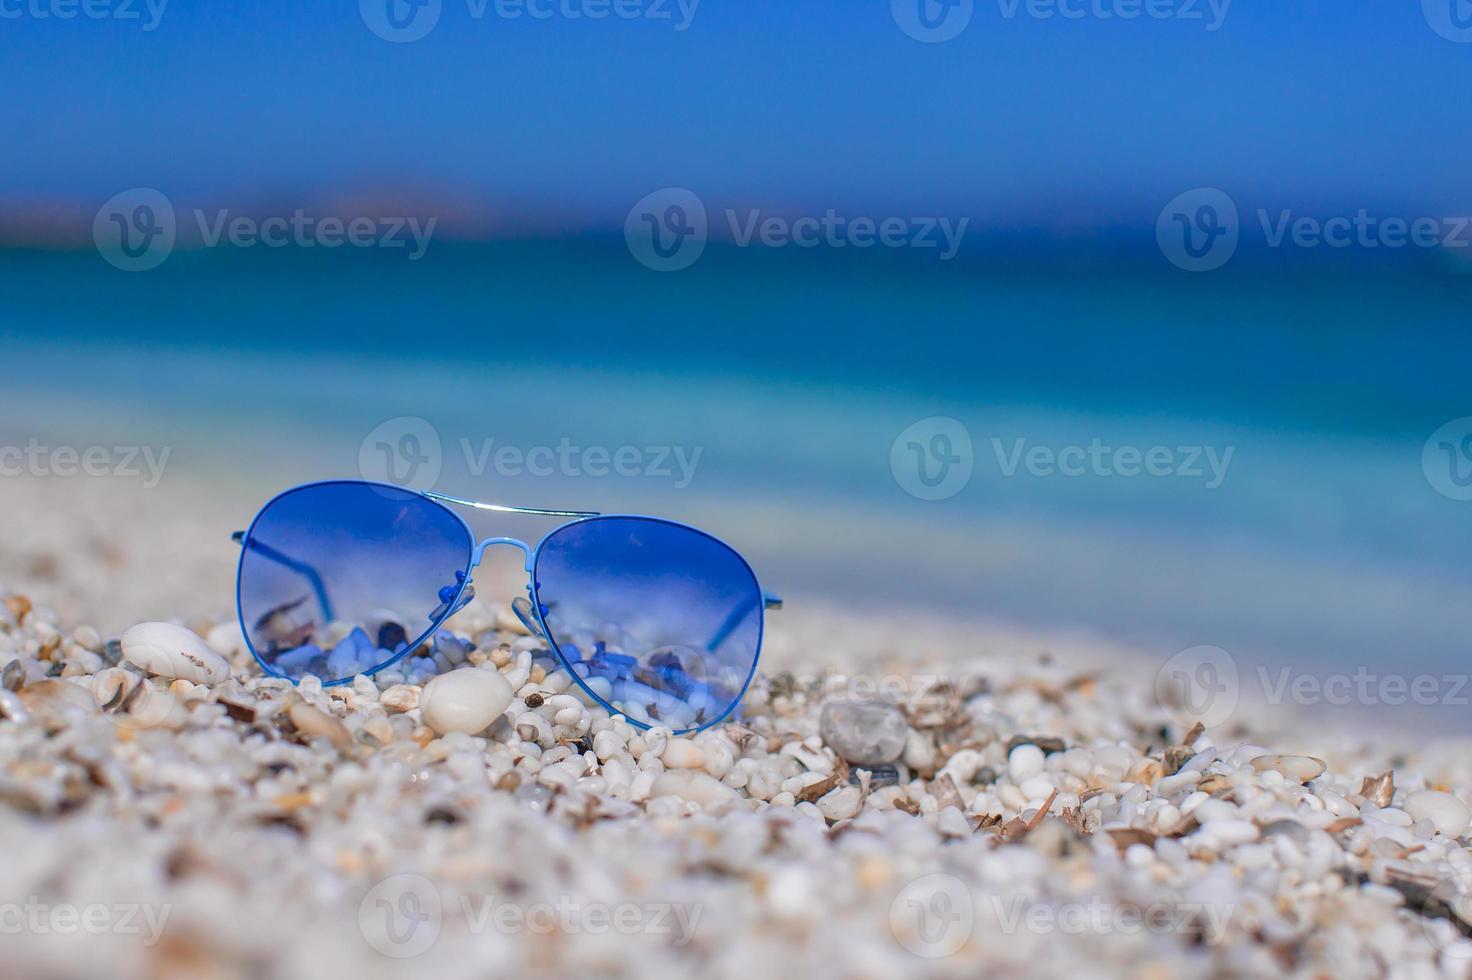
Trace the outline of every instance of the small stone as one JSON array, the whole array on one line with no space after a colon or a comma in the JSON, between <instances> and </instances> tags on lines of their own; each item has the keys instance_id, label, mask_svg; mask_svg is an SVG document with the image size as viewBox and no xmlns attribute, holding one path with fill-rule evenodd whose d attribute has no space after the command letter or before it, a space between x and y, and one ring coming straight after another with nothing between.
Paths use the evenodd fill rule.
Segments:
<instances>
[{"instance_id":1,"label":"small stone","mask_svg":"<svg viewBox=\"0 0 1472 980\"><path fill-rule=\"evenodd\" d=\"M833 790L818 800L816 804L819 810L826 819L832 822L853 817L858 811L862 803L861 791L855 786L843 786Z\"/></svg>"},{"instance_id":2,"label":"small stone","mask_svg":"<svg viewBox=\"0 0 1472 980\"><path fill-rule=\"evenodd\" d=\"M972 831L970 825L961 810L953 806L947 806L939 812L936 828L941 835L949 837L966 837L971 835Z\"/></svg>"},{"instance_id":3,"label":"small stone","mask_svg":"<svg viewBox=\"0 0 1472 980\"><path fill-rule=\"evenodd\" d=\"M1013 748L1008 756L1007 764L1009 777L1013 783L1019 785L1025 781L1043 772L1045 761L1045 753L1034 743L1024 743Z\"/></svg>"},{"instance_id":4,"label":"small stone","mask_svg":"<svg viewBox=\"0 0 1472 980\"><path fill-rule=\"evenodd\" d=\"M1006 751L1010 754L1012 750L1021 745L1028 744L1034 744L1043 751L1045 755L1066 751L1066 745L1063 739L1052 736L1039 736L1015 735L1007 742Z\"/></svg>"},{"instance_id":5,"label":"small stone","mask_svg":"<svg viewBox=\"0 0 1472 980\"><path fill-rule=\"evenodd\" d=\"M394 713L404 713L410 711L419 706L420 700L420 692L418 688L410 685L396 684L384 690L379 697L380 703L387 711Z\"/></svg>"},{"instance_id":6,"label":"small stone","mask_svg":"<svg viewBox=\"0 0 1472 980\"><path fill-rule=\"evenodd\" d=\"M1300 843L1307 842L1309 835L1307 828L1301 823L1295 820L1287 819L1280 819L1271 822L1262 828L1261 837L1280 836L1285 836Z\"/></svg>"},{"instance_id":7,"label":"small stone","mask_svg":"<svg viewBox=\"0 0 1472 980\"><path fill-rule=\"evenodd\" d=\"M908 727L904 714L894 705L881 702L836 700L825 703L820 718L819 730L823 741L849 763L856 765L879 765L893 762L899 758L905 747Z\"/></svg>"},{"instance_id":8,"label":"small stone","mask_svg":"<svg viewBox=\"0 0 1472 980\"><path fill-rule=\"evenodd\" d=\"M420 710L424 723L441 735L456 732L478 734L499 718L513 702L514 694L509 683L495 670L479 668L460 668L435 677L425 686L420 696Z\"/></svg>"},{"instance_id":9,"label":"small stone","mask_svg":"<svg viewBox=\"0 0 1472 980\"><path fill-rule=\"evenodd\" d=\"M862 770L870 773L870 787L871 791L898 784L900 780L899 770L893 766L862 766L850 768L849 783L856 786L860 783L859 774Z\"/></svg>"},{"instance_id":10,"label":"small stone","mask_svg":"<svg viewBox=\"0 0 1472 980\"><path fill-rule=\"evenodd\" d=\"M70 680L58 679L44 679L28 685L17 692L17 700L31 716L46 725L59 725L66 722L68 714L73 712L94 713L99 709L93 697L87 690Z\"/></svg>"},{"instance_id":11,"label":"small stone","mask_svg":"<svg viewBox=\"0 0 1472 980\"><path fill-rule=\"evenodd\" d=\"M136 625L125 632L121 639L122 653L128 661L152 674L173 678L182 678L203 684L219 684L230 678L230 665L192 631L169 623L147 622Z\"/></svg>"},{"instance_id":12,"label":"small stone","mask_svg":"<svg viewBox=\"0 0 1472 980\"><path fill-rule=\"evenodd\" d=\"M288 707L288 718L300 733L310 738L324 738L340 749L350 747L354 742L352 734L342 722L332 715L304 702L297 702Z\"/></svg>"},{"instance_id":13,"label":"small stone","mask_svg":"<svg viewBox=\"0 0 1472 980\"><path fill-rule=\"evenodd\" d=\"M1450 838L1460 837L1472 822L1472 810L1457 797L1449 793L1431 790L1419 790L1410 793L1401 806L1415 820L1425 819L1430 821L1438 833Z\"/></svg>"},{"instance_id":14,"label":"small stone","mask_svg":"<svg viewBox=\"0 0 1472 980\"><path fill-rule=\"evenodd\" d=\"M686 770L664 772L654 778L649 793L650 797L671 796L703 804L712 804L740 799L740 793L703 772ZM637 776L634 784L638 788Z\"/></svg>"},{"instance_id":15,"label":"small stone","mask_svg":"<svg viewBox=\"0 0 1472 980\"><path fill-rule=\"evenodd\" d=\"M1307 783L1325 772L1326 764L1323 760L1313 757L1294 755L1258 755L1251 760L1251 767L1258 772L1277 771L1287 778L1302 783Z\"/></svg>"},{"instance_id":16,"label":"small stone","mask_svg":"<svg viewBox=\"0 0 1472 980\"><path fill-rule=\"evenodd\" d=\"M245 637L237 620L232 619L214 626L205 638L208 646L226 658L246 654L248 650Z\"/></svg>"},{"instance_id":17,"label":"small stone","mask_svg":"<svg viewBox=\"0 0 1472 980\"><path fill-rule=\"evenodd\" d=\"M705 754L699 746L689 739L683 738L671 738L667 743L660 759L668 769L702 769L706 761Z\"/></svg>"}]
</instances>

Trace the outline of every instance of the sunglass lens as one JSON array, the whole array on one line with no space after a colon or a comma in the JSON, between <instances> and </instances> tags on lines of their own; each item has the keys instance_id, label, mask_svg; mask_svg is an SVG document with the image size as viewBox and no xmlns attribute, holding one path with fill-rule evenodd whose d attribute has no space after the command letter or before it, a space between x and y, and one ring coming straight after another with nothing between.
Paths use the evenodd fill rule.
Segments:
<instances>
[{"instance_id":1,"label":"sunglass lens","mask_svg":"<svg viewBox=\"0 0 1472 980\"><path fill-rule=\"evenodd\" d=\"M277 497L258 515L244 541L238 580L238 599L242 624L253 651L267 668L294 681L311 674L330 684L378 669L416 646L444 619L464 589L474 546L466 526L446 508L413 492L376 484L336 482L304 486Z\"/></svg>"},{"instance_id":2,"label":"sunglass lens","mask_svg":"<svg viewBox=\"0 0 1472 980\"><path fill-rule=\"evenodd\" d=\"M645 518L609 517L577 521L553 532L539 547L534 572L535 592L551 641L588 690L609 708L645 725L668 727L678 732L703 728L721 719L736 705L755 668L763 627L763 598L751 568L735 551L713 537L678 524Z\"/></svg>"}]
</instances>

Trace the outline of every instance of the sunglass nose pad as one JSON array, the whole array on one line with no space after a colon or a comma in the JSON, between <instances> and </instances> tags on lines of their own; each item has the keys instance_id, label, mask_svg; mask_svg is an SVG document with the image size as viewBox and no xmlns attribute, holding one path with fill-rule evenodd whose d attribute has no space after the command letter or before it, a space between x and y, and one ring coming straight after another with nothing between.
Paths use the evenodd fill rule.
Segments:
<instances>
[{"instance_id":1,"label":"sunglass nose pad","mask_svg":"<svg viewBox=\"0 0 1472 980\"><path fill-rule=\"evenodd\" d=\"M455 572L456 584L442 587L438 592L438 596L440 604L430 616L433 621L450 616L464 608L475 596L474 584L465 582L465 572ZM460 593L459 600L454 599L458 590ZM448 608L451 601L455 601L453 608ZM461 591L461 583L465 584Z\"/></svg>"},{"instance_id":2,"label":"sunglass nose pad","mask_svg":"<svg viewBox=\"0 0 1472 980\"><path fill-rule=\"evenodd\" d=\"M534 610L530 601L524 597L518 597L511 602L512 611L532 635L544 640L546 637L534 614Z\"/></svg>"}]
</instances>

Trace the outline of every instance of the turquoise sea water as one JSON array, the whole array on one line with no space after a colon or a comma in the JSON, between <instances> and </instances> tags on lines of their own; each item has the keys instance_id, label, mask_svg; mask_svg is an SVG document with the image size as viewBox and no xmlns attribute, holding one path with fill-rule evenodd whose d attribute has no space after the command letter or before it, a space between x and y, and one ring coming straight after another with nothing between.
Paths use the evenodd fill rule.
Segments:
<instances>
[{"instance_id":1,"label":"turquoise sea water","mask_svg":"<svg viewBox=\"0 0 1472 980\"><path fill-rule=\"evenodd\" d=\"M178 252L152 273L122 274L89 253L12 252L1 255L0 439L171 445L171 472L220 473L262 488L358 472L402 416L425 419L439 442L437 487L487 500L664 514L709 526L748 553L769 583L790 594L952 611L1099 632L1165 657L1187 646L1216 643L1249 662L1466 670L1472 505L1438 493L1423 467L1423 447L1443 422L1470 414L1468 312L1472 283L1431 261L1355 258L1284 265L1245 256L1210 276L1189 276L1154 260L1041 247L978 250L947 264L890 255L833 255L712 248L692 270L663 276L638 267L618 243L587 242L435 247L418 263L382 254L289 250ZM895 440L915 422L937 416L956 420L971 440L969 482L943 501L914 496L919 461L941 472L928 432L915 451ZM625 476L598 461L627 448ZM585 461L534 468L563 451ZM1157 475L1137 471L1153 449Z\"/></svg>"}]
</instances>

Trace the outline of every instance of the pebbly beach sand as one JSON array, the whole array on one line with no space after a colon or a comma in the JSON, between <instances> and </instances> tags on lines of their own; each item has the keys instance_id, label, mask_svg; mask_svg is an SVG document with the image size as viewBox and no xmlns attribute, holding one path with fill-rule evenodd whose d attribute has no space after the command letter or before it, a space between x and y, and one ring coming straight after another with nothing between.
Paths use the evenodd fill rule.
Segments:
<instances>
[{"instance_id":1,"label":"pebbly beach sand","mask_svg":"<svg viewBox=\"0 0 1472 980\"><path fill-rule=\"evenodd\" d=\"M761 673L736 721L687 739L637 730L586 702L536 638L526 635L489 588L452 621L452 633L421 662L329 690L262 677L233 623L233 554L217 511L93 482L1 481L0 730L0 932L6 977L115 977L680 976L1472 976L1471 762L1464 743L1427 741L1369 727L1345 729L1243 703L1202 729L1188 706L1162 695L1160 661L1078 636L795 600L771 617ZM132 625L157 621L192 631L207 648L197 662L132 668L117 641ZM427 688L475 713L480 691L510 691L509 705L472 733L430 708Z\"/></svg>"}]
</instances>

